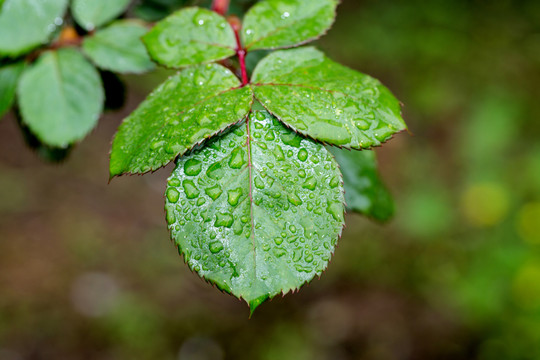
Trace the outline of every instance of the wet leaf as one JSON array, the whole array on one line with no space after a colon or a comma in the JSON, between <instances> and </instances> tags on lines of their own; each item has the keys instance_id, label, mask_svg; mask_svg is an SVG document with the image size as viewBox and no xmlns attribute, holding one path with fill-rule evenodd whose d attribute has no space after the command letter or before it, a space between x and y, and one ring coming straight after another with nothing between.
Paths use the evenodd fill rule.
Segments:
<instances>
[{"instance_id":1,"label":"wet leaf","mask_svg":"<svg viewBox=\"0 0 540 360\"><path fill-rule=\"evenodd\" d=\"M391 195L379 176L377 169L377 164L375 152L370 150L354 151L344 150L333 147L328 149L335 157L340 166L343 175L345 190L345 199L348 210L360 213L368 216L380 221L386 221L393 217L395 206Z\"/></svg>"},{"instance_id":2,"label":"wet leaf","mask_svg":"<svg viewBox=\"0 0 540 360\"><path fill-rule=\"evenodd\" d=\"M107 27L98 31L92 36L86 38L83 44L83 50L98 67L108 70L120 73L142 73L153 69L155 65L150 59L141 38L148 30L142 25L132 21L118 21Z\"/></svg>"},{"instance_id":3,"label":"wet leaf","mask_svg":"<svg viewBox=\"0 0 540 360\"><path fill-rule=\"evenodd\" d=\"M62 25L62 18L67 7L68 0L7 0L1 5L0 16L0 56L7 56L14 57L26 53L36 47L46 43L50 38L58 25Z\"/></svg>"},{"instance_id":4,"label":"wet leaf","mask_svg":"<svg viewBox=\"0 0 540 360\"><path fill-rule=\"evenodd\" d=\"M158 23L143 39L150 55L156 62L167 67L178 68L197 64L206 63L227 58L236 53L236 41L234 33L231 27L224 18L216 13L206 9L191 7L177 12Z\"/></svg>"},{"instance_id":5,"label":"wet leaf","mask_svg":"<svg viewBox=\"0 0 540 360\"><path fill-rule=\"evenodd\" d=\"M297 49L277 51L263 59L256 68L252 79L255 96L269 111L285 123L299 132L322 142L343 147L359 149L377 146L397 133L407 128L400 114L400 103L378 80L343 66L330 60L321 52L311 47Z\"/></svg>"},{"instance_id":6,"label":"wet leaf","mask_svg":"<svg viewBox=\"0 0 540 360\"><path fill-rule=\"evenodd\" d=\"M0 119L10 109L14 101L17 83L20 77L25 66L23 62L2 66L0 68Z\"/></svg>"},{"instance_id":7,"label":"wet leaf","mask_svg":"<svg viewBox=\"0 0 540 360\"><path fill-rule=\"evenodd\" d=\"M166 195L167 219L172 236L191 269L221 289L245 300L253 310L264 301L278 294L293 291L320 274L326 268L343 227L343 191L340 171L333 157L322 145L301 137L285 127L265 111L252 113L249 122L237 126L225 135L215 139L205 147L179 159L176 168L169 180Z\"/></svg>"},{"instance_id":8,"label":"wet leaf","mask_svg":"<svg viewBox=\"0 0 540 360\"><path fill-rule=\"evenodd\" d=\"M245 46L248 50L285 48L309 42L319 37L330 28L335 18L338 1L334 0L267 0L258 3L249 10L245 17L242 32L242 39Z\"/></svg>"},{"instance_id":9,"label":"wet leaf","mask_svg":"<svg viewBox=\"0 0 540 360\"><path fill-rule=\"evenodd\" d=\"M78 51L71 49L62 49L58 51L47 51L38 59L36 63L28 68L21 77L18 88L18 95L23 121L37 137L42 142L50 146L59 147L65 147L81 139L89 133L95 126L103 108L104 95L99 73Z\"/></svg>"},{"instance_id":10,"label":"wet leaf","mask_svg":"<svg viewBox=\"0 0 540 360\"><path fill-rule=\"evenodd\" d=\"M131 0L73 0L71 7L72 13L74 18L79 25L87 31L91 31L111 21L116 18L124 12L125 12Z\"/></svg>"},{"instance_id":11,"label":"wet leaf","mask_svg":"<svg viewBox=\"0 0 540 360\"><path fill-rule=\"evenodd\" d=\"M240 81L228 69L216 64L209 64L187 69L170 78L153 92L122 124L113 142L110 166L111 177L127 173L142 173L158 169L204 140L222 131L245 118L249 111L253 100L252 92L249 87L240 88Z\"/></svg>"}]
</instances>

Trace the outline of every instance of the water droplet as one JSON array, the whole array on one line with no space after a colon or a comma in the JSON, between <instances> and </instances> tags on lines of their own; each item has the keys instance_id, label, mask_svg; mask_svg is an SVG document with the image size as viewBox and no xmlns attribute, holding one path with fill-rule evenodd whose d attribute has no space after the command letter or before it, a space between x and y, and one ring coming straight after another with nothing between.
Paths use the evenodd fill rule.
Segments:
<instances>
[{"instance_id":1,"label":"water droplet","mask_svg":"<svg viewBox=\"0 0 540 360\"><path fill-rule=\"evenodd\" d=\"M338 202L328 202L328 206L326 211L333 216L333 218L337 221L343 222L343 213L344 209L342 204Z\"/></svg>"},{"instance_id":2,"label":"water droplet","mask_svg":"<svg viewBox=\"0 0 540 360\"><path fill-rule=\"evenodd\" d=\"M234 169L241 169L245 162L244 160L244 156L245 154L243 149L241 148L236 148L232 153L229 162L229 166Z\"/></svg>"},{"instance_id":3,"label":"water droplet","mask_svg":"<svg viewBox=\"0 0 540 360\"><path fill-rule=\"evenodd\" d=\"M176 187L180 186L181 183L179 179L175 178L170 178L168 182L169 186Z\"/></svg>"},{"instance_id":4,"label":"water droplet","mask_svg":"<svg viewBox=\"0 0 540 360\"><path fill-rule=\"evenodd\" d=\"M265 113L263 113L259 111L260 112L257 112L255 116L256 116L256 119L262 121L266 119L265 115L263 114Z\"/></svg>"},{"instance_id":5,"label":"water droplet","mask_svg":"<svg viewBox=\"0 0 540 360\"><path fill-rule=\"evenodd\" d=\"M243 193L243 192L242 188L238 188L234 190L230 190L228 193L228 201L231 206L235 206L238 205L239 201L240 198Z\"/></svg>"},{"instance_id":6,"label":"water droplet","mask_svg":"<svg viewBox=\"0 0 540 360\"><path fill-rule=\"evenodd\" d=\"M284 12L281 16L282 19L285 19L289 17L290 15L290 13L288 12Z\"/></svg>"},{"instance_id":7,"label":"water droplet","mask_svg":"<svg viewBox=\"0 0 540 360\"><path fill-rule=\"evenodd\" d=\"M217 213L216 218L216 220L214 224L216 227L225 227L229 228L233 225L234 219L232 215L228 213Z\"/></svg>"},{"instance_id":8,"label":"water droplet","mask_svg":"<svg viewBox=\"0 0 540 360\"><path fill-rule=\"evenodd\" d=\"M54 24L58 26L62 25L63 23L63 19L60 17L56 17L54 21Z\"/></svg>"},{"instance_id":9,"label":"water droplet","mask_svg":"<svg viewBox=\"0 0 540 360\"><path fill-rule=\"evenodd\" d=\"M280 161L284 160L285 159L285 155L282 149L279 145L276 145L276 146L273 151L273 153L276 159Z\"/></svg>"},{"instance_id":10,"label":"water droplet","mask_svg":"<svg viewBox=\"0 0 540 360\"><path fill-rule=\"evenodd\" d=\"M329 184L330 187L332 188L336 188L339 184L339 178L338 176L334 176L331 180Z\"/></svg>"},{"instance_id":11,"label":"water droplet","mask_svg":"<svg viewBox=\"0 0 540 360\"><path fill-rule=\"evenodd\" d=\"M294 205L297 206L301 205L303 203L301 199L294 193L289 193L287 196L289 202Z\"/></svg>"},{"instance_id":12,"label":"water droplet","mask_svg":"<svg viewBox=\"0 0 540 360\"><path fill-rule=\"evenodd\" d=\"M265 140L269 141L273 141L275 139L275 135L273 131L271 130L269 130L266 134L265 136Z\"/></svg>"},{"instance_id":13,"label":"water droplet","mask_svg":"<svg viewBox=\"0 0 540 360\"><path fill-rule=\"evenodd\" d=\"M281 245L283 242L283 238L275 238L274 241L276 245Z\"/></svg>"},{"instance_id":14,"label":"water droplet","mask_svg":"<svg viewBox=\"0 0 540 360\"><path fill-rule=\"evenodd\" d=\"M316 181L315 177L311 176L312 177L307 178L302 187L306 189L313 190L315 189L317 184L317 179Z\"/></svg>"},{"instance_id":15,"label":"water droplet","mask_svg":"<svg viewBox=\"0 0 540 360\"><path fill-rule=\"evenodd\" d=\"M254 182L256 188L260 189L264 189L265 186L263 180L258 176L256 176Z\"/></svg>"},{"instance_id":16,"label":"water droplet","mask_svg":"<svg viewBox=\"0 0 540 360\"><path fill-rule=\"evenodd\" d=\"M293 225L292 224L289 228L289 229L292 233L296 233L297 230L295 226Z\"/></svg>"},{"instance_id":17,"label":"water droplet","mask_svg":"<svg viewBox=\"0 0 540 360\"><path fill-rule=\"evenodd\" d=\"M205 189L205 193L214 201L219 198L222 193L222 191L221 187L217 184L215 186L211 187Z\"/></svg>"},{"instance_id":18,"label":"water droplet","mask_svg":"<svg viewBox=\"0 0 540 360\"><path fill-rule=\"evenodd\" d=\"M198 197L200 193L200 192L192 180L184 180L182 185L188 199L194 199Z\"/></svg>"},{"instance_id":19,"label":"water droplet","mask_svg":"<svg viewBox=\"0 0 540 360\"><path fill-rule=\"evenodd\" d=\"M216 162L209 167L206 172L207 176L213 179L217 180L222 179L225 172L220 162Z\"/></svg>"},{"instance_id":20,"label":"water droplet","mask_svg":"<svg viewBox=\"0 0 540 360\"><path fill-rule=\"evenodd\" d=\"M184 163L184 171L186 175L191 176L196 176L201 172L202 168L202 162L196 159L190 159Z\"/></svg>"},{"instance_id":21,"label":"water droplet","mask_svg":"<svg viewBox=\"0 0 540 360\"><path fill-rule=\"evenodd\" d=\"M209 245L209 250L214 254L219 253L224 248L222 243L218 241L214 241L216 242L211 242Z\"/></svg>"},{"instance_id":22,"label":"water droplet","mask_svg":"<svg viewBox=\"0 0 540 360\"><path fill-rule=\"evenodd\" d=\"M167 153L174 154L179 154L184 148L183 146L177 143L171 143L167 145L165 149Z\"/></svg>"},{"instance_id":23,"label":"water droplet","mask_svg":"<svg viewBox=\"0 0 540 360\"><path fill-rule=\"evenodd\" d=\"M274 256L276 256L278 258L285 256L287 254L286 250L279 248L277 248L273 250Z\"/></svg>"},{"instance_id":24,"label":"water droplet","mask_svg":"<svg viewBox=\"0 0 540 360\"><path fill-rule=\"evenodd\" d=\"M298 173L299 177L304 178L306 177L306 173L304 169L300 169Z\"/></svg>"},{"instance_id":25,"label":"water droplet","mask_svg":"<svg viewBox=\"0 0 540 360\"><path fill-rule=\"evenodd\" d=\"M197 201L197 206L201 206L205 204L206 203L206 199L204 197L200 197Z\"/></svg>"},{"instance_id":26,"label":"water droplet","mask_svg":"<svg viewBox=\"0 0 540 360\"><path fill-rule=\"evenodd\" d=\"M301 149L298 153L298 159L303 162L307 160L308 156L308 153L306 149Z\"/></svg>"},{"instance_id":27,"label":"water droplet","mask_svg":"<svg viewBox=\"0 0 540 360\"><path fill-rule=\"evenodd\" d=\"M179 193L176 189L172 188L169 188L167 191L166 196L169 202L172 203L177 203L179 199L180 194Z\"/></svg>"}]
</instances>

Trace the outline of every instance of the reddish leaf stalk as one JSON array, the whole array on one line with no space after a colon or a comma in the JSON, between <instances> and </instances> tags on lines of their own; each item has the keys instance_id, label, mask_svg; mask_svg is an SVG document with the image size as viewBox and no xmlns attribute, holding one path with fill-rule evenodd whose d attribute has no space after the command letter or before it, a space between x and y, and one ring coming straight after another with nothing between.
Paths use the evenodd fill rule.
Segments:
<instances>
[{"instance_id":1,"label":"reddish leaf stalk","mask_svg":"<svg viewBox=\"0 0 540 360\"><path fill-rule=\"evenodd\" d=\"M246 65L245 59L247 54L247 50L243 46L241 42L239 33L242 25L239 19L234 16L228 17L228 21L232 28L235 34L237 45L236 52L239 59L241 74L242 85L244 86L248 84L249 82Z\"/></svg>"},{"instance_id":2,"label":"reddish leaf stalk","mask_svg":"<svg viewBox=\"0 0 540 360\"><path fill-rule=\"evenodd\" d=\"M212 10L221 15L224 16L227 14L229 6L230 0L213 0L212 6Z\"/></svg>"}]
</instances>

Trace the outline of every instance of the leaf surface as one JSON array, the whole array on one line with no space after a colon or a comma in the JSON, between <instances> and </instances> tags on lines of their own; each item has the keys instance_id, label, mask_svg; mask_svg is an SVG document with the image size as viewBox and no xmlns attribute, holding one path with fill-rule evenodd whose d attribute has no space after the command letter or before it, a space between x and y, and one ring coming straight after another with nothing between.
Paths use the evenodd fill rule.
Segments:
<instances>
[{"instance_id":1,"label":"leaf surface","mask_svg":"<svg viewBox=\"0 0 540 360\"><path fill-rule=\"evenodd\" d=\"M118 21L86 38L83 44L83 50L98 67L108 70L120 73L141 73L152 70L155 66L149 57L141 38L148 30L142 25L132 21Z\"/></svg>"},{"instance_id":2,"label":"leaf surface","mask_svg":"<svg viewBox=\"0 0 540 360\"><path fill-rule=\"evenodd\" d=\"M58 25L62 24L62 17L67 7L68 0L7 0L1 5L0 16L0 56L7 56L14 57L28 52L34 48L47 42Z\"/></svg>"},{"instance_id":3,"label":"leaf surface","mask_svg":"<svg viewBox=\"0 0 540 360\"><path fill-rule=\"evenodd\" d=\"M111 153L110 172L112 177L126 173L143 173L156 170L173 160L176 156L181 155L206 139L222 131L245 118L249 112L253 99L253 95L250 87L242 87L237 77L229 70L219 64L208 64L186 69L172 77L156 89L121 125L114 139Z\"/></svg>"},{"instance_id":4,"label":"leaf surface","mask_svg":"<svg viewBox=\"0 0 540 360\"><path fill-rule=\"evenodd\" d=\"M341 147L360 149L379 145L400 131L405 130L406 126L400 114L400 103L378 80L343 66L330 60L321 52L311 47L279 51L271 54L260 62L254 72L252 80L255 96L270 112L296 131L320 141Z\"/></svg>"},{"instance_id":5,"label":"leaf surface","mask_svg":"<svg viewBox=\"0 0 540 360\"><path fill-rule=\"evenodd\" d=\"M212 62L230 57L236 53L236 41L234 33L231 27L227 22L225 18L214 12L206 9L191 7L176 12L160 22L147 34L142 38L151 57L158 63L168 67L179 68L197 64Z\"/></svg>"},{"instance_id":6,"label":"leaf surface","mask_svg":"<svg viewBox=\"0 0 540 360\"><path fill-rule=\"evenodd\" d=\"M248 50L265 49L272 49L290 47L308 42L316 39L329 29L335 19L337 0L266 0L258 3L247 12L244 21L242 32L242 39L245 46Z\"/></svg>"},{"instance_id":7,"label":"leaf surface","mask_svg":"<svg viewBox=\"0 0 540 360\"><path fill-rule=\"evenodd\" d=\"M173 239L192 270L221 289L245 300L253 310L265 300L279 294L295 290L321 273L326 268L343 227L343 191L341 177L337 164L331 155L322 145L301 137L285 127L265 111L252 113L249 122L236 127L225 135L213 140L209 145L178 160L176 168L169 180L166 195L167 218Z\"/></svg>"},{"instance_id":8,"label":"leaf surface","mask_svg":"<svg viewBox=\"0 0 540 360\"><path fill-rule=\"evenodd\" d=\"M18 95L23 121L38 138L45 144L56 147L65 147L81 139L88 134L96 124L103 109L104 94L99 74L95 68L77 51L72 49L60 49L62 50L45 52L37 61L23 73L18 86Z\"/></svg>"},{"instance_id":9,"label":"leaf surface","mask_svg":"<svg viewBox=\"0 0 540 360\"><path fill-rule=\"evenodd\" d=\"M71 7L73 16L77 23L87 31L91 31L109 22L117 17L124 12L125 12L131 0L73 0Z\"/></svg>"},{"instance_id":10,"label":"leaf surface","mask_svg":"<svg viewBox=\"0 0 540 360\"><path fill-rule=\"evenodd\" d=\"M17 83L23 70L25 66L23 62L7 65L0 67L0 118L10 109L14 101L16 91Z\"/></svg>"},{"instance_id":11,"label":"leaf surface","mask_svg":"<svg viewBox=\"0 0 540 360\"><path fill-rule=\"evenodd\" d=\"M334 147L329 149L336 159L339 164L343 175L345 191L345 200L347 205L347 209L366 215L380 221L387 221L391 219L394 214L395 208L394 202L391 195L381 179L377 170L376 152L370 150L354 151L343 150Z\"/></svg>"}]
</instances>

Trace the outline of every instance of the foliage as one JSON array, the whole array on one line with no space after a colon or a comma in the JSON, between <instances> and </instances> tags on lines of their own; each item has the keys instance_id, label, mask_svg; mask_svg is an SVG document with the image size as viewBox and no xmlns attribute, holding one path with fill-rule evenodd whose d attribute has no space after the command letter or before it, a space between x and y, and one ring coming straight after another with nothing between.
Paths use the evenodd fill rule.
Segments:
<instances>
[{"instance_id":1,"label":"foliage","mask_svg":"<svg viewBox=\"0 0 540 360\"><path fill-rule=\"evenodd\" d=\"M121 125L112 144L110 168L111 177L127 174L140 174L156 170L176 159L176 169L169 180L166 195L167 220L173 239L191 269L221 289L245 300L253 310L265 300L278 294L296 290L326 268L343 227L344 200L341 173L331 154L317 142L360 150L379 145L406 127L401 117L399 103L388 90L375 79L333 62L313 47L284 50L269 54L255 67L251 81L248 76L245 58L249 50L297 47L316 38L328 30L334 19L337 2L333 0L304 1L267 0L259 3L246 13L243 24L235 17L227 19L222 14L194 7L179 10L158 23L143 39L151 58L163 66L184 69L159 86ZM373 158L365 163L348 162L352 173L364 172L356 167L366 168L372 183L352 194L353 208L384 221L392 214L393 206L381 183L376 181ZM370 205L359 205L354 196L366 197ZM224 59L237 55L238 68Z\"/></svg>"}]
</instances>

